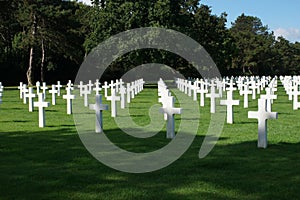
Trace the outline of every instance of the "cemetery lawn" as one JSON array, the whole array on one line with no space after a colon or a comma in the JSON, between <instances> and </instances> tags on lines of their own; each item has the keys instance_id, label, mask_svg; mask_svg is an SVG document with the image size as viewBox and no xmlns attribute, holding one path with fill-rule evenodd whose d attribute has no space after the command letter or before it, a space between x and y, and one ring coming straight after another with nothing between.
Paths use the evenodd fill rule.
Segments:
<instances>
[{"instance_id":1,"label":"cemetery lawn","mask_svg":"<svg viewBox=\"0 0 300 200\"><path fill-rule=\"evenodd\" d=\"M268 120L268 132L269 145L267 149L257 149L257 120L247 118L247 111L257 111L257 100L252 101L249 94L249 109L243 109L243 97L235 93L234 99L240 98L240 106L234 106L234 125L225 125L217 144L207 157L199 160L198 153L206 133L210 117L209 110L209 99L206 98L206 106L200 109L201 116L198 133L192 144L182 157L169 166L158 171L142 174L130 174L117 171L102 164L91 156L83 145L76 131L74 124L73 117L66 114L66 102L61 97L57 99L57 105L46 108L46 128L38 128L38 113L36 109L33 113L28 113L28 105L24 105L19 98L19 91L15 88L5 88L3 96L3 102L0 106L0 199L82 199L86 200L95 199L220 199L299 199L300 175L300 110L292 111L292 103L285 94L283 89L280 85L278 93L278 99L274 102L272 110L278 112L278 120ZM120 131L110 116L110 111L104 111L104 129L111 140L121 147L136 152L148 152L162 147L170 141L165 138L165 129L152 138L143 140L127 136ZM130 112L137 124L146 124L150 121L147 116L149 107L157 102L157 87L148 87L135 98L130 105ZM180 122L180 116L176 116L176 128ZM48 93L47 100L51 101Z\"/></svg>"}]
</instances>

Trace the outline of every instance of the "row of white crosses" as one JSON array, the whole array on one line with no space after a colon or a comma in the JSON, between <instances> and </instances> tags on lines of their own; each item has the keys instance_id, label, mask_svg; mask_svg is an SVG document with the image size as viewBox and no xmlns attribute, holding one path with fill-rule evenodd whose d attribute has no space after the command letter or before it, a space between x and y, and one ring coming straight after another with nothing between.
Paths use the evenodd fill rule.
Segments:
<instances>
[{"instance_id":1,"label":"row of white crosses","mask_svg":"<svg viewBox=\"0 0 300 200\"><path fill-rule=\"evenodd\" d=\"M43 83L41 87L40 82L36 82L36 93L35 94L32 87L27 88L27 85L21 82L18 88L20 91L20 98L23 99L23 103L26 104L28 103L29 109L29 112L33 112L35 106L36 107L37 107L39 111L39 127L45 127L45 107L49 107L50 103L45 101L46 97L46 92L48 88L46 84L47 83ZM66 89L67 90L67 94L62 97L67 100L67 114L71 114L72 112L72 101L75 97L76 96L70 94L70 92L72 88L70 87L72 84L70 80ZM62 86L58 80L57 85L52 85L51 91L50 89L48 93L52 94L52 105L56 105L56 101L55 97L56 95L60 96L60 89ZM38 97L38 101L34 103L34 98L35 98ZM28 102L27 101L28 98Z\"/></svg>"},{"instance_id":2,"label":"row of white crosses","mask_svg":"<svg viewBox=\"0 0 300 200\"><path fill-rule=\"evenodd\" d=\"M194 90L194 100L198 100L196 96L199 91L205 93L206 97L210 98L210 112L215 114L216 104L216 98L222 98L222 91L227 91L226 99L220 99L220 105L227 106L227 123L232 124L234 120L233 119L233 105L239 105L239 100L233 100L233 92L238 89L240 94L244 96L244 108L248 108L248 95L252 94L252 99L256 99L258 93L259 95L264 88L267 94L262 94L258 100L258 111L256 112L249 111L248 118L254 118L258 119L258 148L267 148L267 119L277 119L277 113L273 112L271 107L274 99L277 99L277 95L273 94L277 89L277 77L271 79L271 77L238 77L236 78L233 77L229 78L225 78L221 80L217 78L209 80L211 81L205 80L205 81L197 79L193 82L182 79L177 79L176 82L178 89L190 96L190 90ZM204 102L202 102L203 96L200 100L200 106L204 106ZM210 93L208 93L208 86L210 86ZM216 87L219 90L216 93ZM235 84L237 87L236 89Z\"/></svg>"},{"instance_id":3,"label":"row of white crosses","mask_svg":"<svg viewBox=\"0 0 300 200\"><path fill-rule=\"evenodd\" d=\"M127 95L127 102L130 103L130 99L142 91L144 86L143 86L145 82L141 79L135 81L127 84L127 88L125 88L124 83L122 79L112 80L109 85L108 82L104 82L103 87L97 78L95 84L91 80L85 85L81 80L78 86L80 95L84 98L84 106L89 107L90 110L95 110L96 119L95 124L95 133L99 133L103 132L103 118L102 111L108 110L108 105L102 104L102 96L100 93L104 88L104 97L109 101L111 101L111 117L117 117L117 102L121 100L121 108L124 109L126 104L126 93ZM92 94L93 90L95 93L95 104L89 104L88 100L88 96ZM110 89L110 97L108 95ZM120 96L117 95L120 94Z\"/></svg>"},{"instance_id":4,"label":"row of white crosses","mask_svg":"<svg viewBox=\"0 0 300 200\"><path fill-rule=\"evenodd\" d=\"M299 107L300 109L300 102L298 102L298 97L300 94L299 88L300 84L300 76L284 76L286 77L281 76L280 79L283 85L287 95L288 95L289 100L293 101L293 110L298 110Z\"/></svg>"},{"instance_id":5,"label":"row of white crosses","mask_svg":"<svg viewBox=\"0 0 300 200\"><path fill-rule=\"evenodd\" d=\"M175 122L174 115L176 114L180 114L182 113L182 109L180 108L175 108L174 105L175 99L168 90L166 85L162 79L161 78L158 82L158 95L160 96L159 101L161 104L162 102L162 108L160 108L160 112L164 114L164 119L167 120L167 133L166 137L171 139L175 137Z\"/></svg>"},{"instance_id":6,"label":"row of white crosses","mask_svg":"<svg viewBox=\"0 0 300 200\"><path fill-rule=\"evenodd\" d=\"M123 84L125 84L122 80L123 79L117 80L114 83L113 79L109 85L105 82L103 87L105 91L104 94L106 95L106 99L111 102L111 116L116 118L117 114L117 101L120 101L121 105L121 109L124 109L126 105L126 101L128 105L129 104L133 98L143 90L144 84L145 83L143 79L139 79L132 82L126 84L126 88ZM111 95L112 96L108 96L108 92L107 91L108 87L106 86L109 86ZM119 92L120 96L117 96Z\"/></svg>"},{"instance_id":7,"label":"row of white crosses","mask_svg":"<svg viewBox=\"0 0 300 200\"><path fill-rule=\"evenodd\" d=\"M98 79L94 84L91 80L90 80L88 84L85 85L81 80L80 84L78 85L80 96L83 96L84 100L84 106L89 107L88 96L92 94L92 91L95 91L95 95L99 95L103 88L106 100L111 101L111 116L116 118L117 114L117 102L120 101L121 105L121 109L125 109L126 103L130 103L131 99L135 97L135 95L136 95L142 91L144 86L143 86L145 82L141 79L134 81L130 83L127 83L127 87L125 87L125 84L122 79L118 79L116 80L111 80L111 83L105 82L104 83L101 88L101 85ZM109 90L110 92L110 96L108 96L109 94Z\"/></svg>"}]
</instances>

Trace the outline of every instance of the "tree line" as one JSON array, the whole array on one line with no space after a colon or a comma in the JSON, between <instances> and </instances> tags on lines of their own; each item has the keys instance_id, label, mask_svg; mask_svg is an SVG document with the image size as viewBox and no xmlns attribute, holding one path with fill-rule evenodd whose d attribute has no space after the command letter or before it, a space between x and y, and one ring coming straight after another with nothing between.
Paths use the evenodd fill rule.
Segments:
<instances>
[{"instance_id":1,"label":"tree line","mask_svg":"<svg viewBox=\"0 0 300 200\"><path fill-rule=\"evenodd\" d=\"M275 38L274 33L256 17L242 14L233 22L230 28L226 28L227 16L225 12L219 16L213 15L210 7L202 4L199 0L108 0L92 0L92 6L85 5L76 1L60 0L1 0L0 7L0 81L14 85L21 81L26 82L30 85L37 81L53 82L57 80L65 81L75 78L78 69L85 58L97 45L111 36L126 30L143 27L161 27L176 30L189 36L202 45L214 60L222 75L226 76L235 75L290 75L297 74L300 67L300 42L293 43L282 37ZM118 78L128 70L138 65L148 63L164 63L179 71L186 76L192 76L196 73L191 66L184 60L176 55L158 50L149 49L131 52L123 56L112 63L103 79Z\"/></svg>"}]
</instances>

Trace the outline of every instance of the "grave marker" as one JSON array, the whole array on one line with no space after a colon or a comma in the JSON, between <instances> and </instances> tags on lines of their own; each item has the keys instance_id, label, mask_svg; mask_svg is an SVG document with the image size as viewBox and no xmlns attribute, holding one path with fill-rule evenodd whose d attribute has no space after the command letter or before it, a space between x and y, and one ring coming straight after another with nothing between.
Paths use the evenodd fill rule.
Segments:
<instances>
[{"instance_id":1,"label":"grave marker","mask_svg":"<svg viewBox=\"0 0 300 200\"><path fill-rule=\"evenodd\" d=\"M248 108L248 95L253 93L249 90L248 84L246 84L243 86L244 88L245 89L240 91L240 95L243 95L244 97L244 108Z\"/></svg>"},{"instance_id":2,"label":"grave marker","mask_svg":"<svg viewBox=\"0 0 300 200\"><path fill-rule=\"evenodd\" d=\"M127 83L127 89L126 87L127 95L127 103L130 103L131 101L131 88L130 83Z\"/></svg>"},{"instance_id":3,"label":"grave marker","mask_svg":"<svg viewBox=\"0 0 300 200\"><path fill-rule=\"evenodd\" d=\"M39 93L38 96L38 102L34 102L34 107L38 107L39 111L39 127L41 128L45 127L45 108L48 107L49 107L50 102L45 102L44 100L43 93Z\"/></svg>"},{"instance_id":4,"label":"grave marker","mask_svg":"<svg viewBox=\"0 0 300 200\"><path fill-rule=\"evenodd\" d=\"M126 88L122 85L120 85L120 95L121 99L120 97L121 103L121 109L124 109L125 108L126 98L125 100Z\"/></svg>"},{"instance_id":5,"label":"grave marker","mask_svg":"<svg viewBox=\"0 0 300 200\"><path fill-rule=\"evenodd\" d=\"M96 97L95 104L90 104L89 107L91 110L95 110L96 115L95 130L96 133L102 133L103 131L103 118L102 111L104 110L108 110L108 105L102 104L102 95L100 94L101 95L96 95Z\"/></svg>"},{"instance_id":6,"label":"grave marker","mask_svg":"<svg viewBox=\"0 0 300 200\"><path fill-rule=\"evenodd\" d=\"M209 94L206 94L206 97L210 98L210 111L211 113L215 113L216 109L215 111L216 107L216 98L218 98L221 96L215 92L215 86L213 82L212 82L211 86L211 90Z\"/></svg>"},{"instance_id":7,"label":"grave marker","mask_svg":"<svg viewBox=\"0 0 300 200\"><path fill-rule=\"evenodd\" d=\"M72 113L72 100L75 99L75 95L72 95L71 92L72 88L71 87L67 87L66 89L67 93L66 95L63 95L63 99L66 99L67 101L67 114L71 115Z\"/></svg>"},{"instance_id":8,"label":"grave marker","mask_svg":"<svg viewBox=\"0 0 300 200\"><path fill-rule=\"evenodd\" d=\"M94 85L90 79L88 85L87 83L88 89L88 90L90 93L91 94L93 88L92 88Z\"/></svg>"},{"instance_id":9,"label":"grave marker","mask_svg":"<svg viewBox=\"0 0 300 200\"><path fill-rule=\"evenodd\" d=\"M61 94L61 89L59 89L63 86L60 84L60 81L57 81L57 83L56 87L58 92L57 93L58 96L62 95Z\"/></svg>"},{"instance_id":10,"label":"grave marker","mask_svg":"<svg viewBox=\"0 0 300 200\"><path fill-rule=\"evenodd\" d=\"M23 96L23 103L26 104L27 104L27 100L26 95L28 91L27 86L26 84L23 84L23 90L22 88Z\"/></svg>"},{"instance_id":11,"label":"grave marker","mask_svg":"<svg viewBox=\"0 0 300 200\"><path fill-rule=\"evenodd\" d=\"M116 117L117 115L117 101L120 101L120 96L116 96L116 94L115 89L112 89L111 92L111 96L109 96L108 95L107 100L111 101L111 115L112 117Z\"/></svg>"},{"instance_id":12,"label":"grave marker","mask_svg":"<svg viewBox=\"0 0 300 200\"><path fill-rule=\"evenodd\" d=\"M106 99L108 95L107 93L107 90L109 87L108 83L105 81L103 86L102 87L104 90L104 95Z\"/></svg>"},{"instance_id":13,"label":"grave marker","mask_svg":"<svg viewBox=\"0 0 300 200\"><path fill-rule=\"evenodd\" d=\"M56 90L56 86L54 85L52 85L52 89L50 90L49 91L49 92L52 96L52 105L56 105L56 95L58 92L58 90Z\"/></svg>"},{"instance_id":14,"label":"grave marker","mask_svg":"<svg viewBox=\"0 0 300 200\"><path fill-rule=\"evenodd\" d=\"M270 119L277 119L278 117L278 116L277 112L268 112L266 109L266 103L267 103L266 99L258 99L258 111L249 111L248 114L248 118L251 118L258 119L258 148L267 148L267 120Z\"/></svg>"},{"instance_id":15,"label":"grave marker","mask_svg":"<svg viewBox=\"0 0 300 200\"><path fill-rule=\"evenodd\" d=\"M95 83L95 86L93 90L94 90L96 95L99 95L99 92L102 91L101 82L100 84L99 79L97 79Z\"/></svg>"},{"instance_id":16,"label":"grave marker","mask_svg":"<svg viewBox=\"0 0 300 200\"><path fill-rule=\"evenodd\" d=\"M264 95L260 95L260 97L267 100L267 111L270 112L272 111L272 100L277 99L277 95L272 94L272 90L273 89L269 88L264 89L266 90L266 94Z\"/></svg>"},{"instance_id":17,"label":"grave marker","mask_svg":"<svg viewBox=\"0 0 300 200\"><path fill-rule=\"evenodd\" d=\"M77 87L79 88L79 92L81 98L82 97L82 93L84 86L83 81L80 81L79 85Z\"/></svg>"},{"instance_id":18,"label":"grave marker","mask_svg":"<svg viewBox=\"0 0 300 200\"><path fill-rule=\"evenodd\" d=\"M39 94L40 92L40 86L41 86L39 81L37 81L36 84L36 90L37 92L35 93Z\"/></svg>"},{"instance_id":19,"label":"grave marker","mask_svg":"<svg viewBox=\"0 0 300 200\"><path fill-rule=\"evenodd\" d=\"M40 88L42 91L43 97L45 101L46 98L46 90L49 88L47 87L45 82L43 82L43 84L41 88Z\"/></svg>"},{"instance_id":20,"label":"grave marker","mask_svg":"<svg viewBox=\"0 0 300 200\"><path fill-rule=\"evenodd\" d=\"M167 101L165 107L160 108L160 112L167 114L167 138L169 138L171 139L175 137L175 120L174 115L177 114L181 114L182 112L182 108L175 108L174 106L175 98L172 96L167 96L169 97L165 97Z\"/></svg>"},{"instance_id":21,"label":"grave marker","mask_svg":"<svg viewBox=\"0 0 300 200\"><path fill-rule=\"evenodd\" d=\"M20 97L20 99L23 99L23 84L21 81L19 86L18 86Z\"/></svg>"},{"instance_id":22,"label":"grave marker","mask_svg":"<svg viewBox=\"0 0 300 200\"><path fill-rule=\"evenodd\" d=\"M84 106L87 107L88 107L89 103L88 105L88 95L91 94L91 90L89 90L89 86L88 85L84 85L84 90L83 88L82 94L84 98Z\"/></svg>"},{"instance_id":23,"label":"grave marker","mask_svg":"<svg viewBox=\"0 0 300 200\"><path fill-rule=\"evenodd\" d=\"M232 124L233 122L234 117L233 106L235 105L239 105L239 100L233 100L233 90L228 90L227 93L227 98L226 100L222 100L220 101L220 105L226 105L227 107L227 123Z\"/></svg>"},{"instance_id":24,"label":"grave marker","mask_svg":"<svg viewBox=\"0 0 300 200\"><path fill-rule=\"evenodd\" d=\"M34 105L33 98L37 97L36 96L36 94L34 94L33 89L32 87L29 87L29 91L28 92L25 96L26 96L27 99L28 97L29 112L33 112L34 108Z\"/></svg>"}]
</instances>

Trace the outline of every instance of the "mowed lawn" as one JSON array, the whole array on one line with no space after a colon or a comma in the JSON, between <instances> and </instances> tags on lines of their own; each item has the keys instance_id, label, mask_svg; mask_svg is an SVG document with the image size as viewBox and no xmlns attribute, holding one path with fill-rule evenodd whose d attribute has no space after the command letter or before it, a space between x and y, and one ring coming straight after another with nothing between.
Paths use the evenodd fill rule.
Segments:
<instances>
[{"instance_id":1,"label":"mowed lawn","mask_svg":"<svg viewBox=\"0 0 300 200\"><path fill-rule=\"evenodd\" d=\"M249 110L257 111L257 100L250 100L248 109L243 108L243 97L235 93L234 98L240 98L240 106L234 106L234 113L235 123L231 125L225 125L217 144L207 157L202 159L198 157L200 147L205 136L210 119L209 106L209 98L206 102L205 108L200 107L200 124L197 136L192 144L182 157L169 166L157 171L143 174L131 174L117 171L106 166L95 159L84 147L77 133L72 116L66 114L66 102L61 97L57 97L57 105L46 108L46 128L38 128L38 112L29 113L28 108L19 97L19 91L15 88L5 88L3 96L3 102L0 106L0 199L111 199L250 199L299 199L300 177L300 111L293 111L291 102L280 85L277 98L274 102L272 110L278 112L278 120L268 120L268 132L269 145L267 149L257 149L257 120L246 118ZM152 138L146 139L139 139L128 136L119 129L110 116L110 111L104 111L104 129L111 140L117 145L128 150L136 152L143 152L152 151L167 144L171 141L165 138L165 129ZM157 104L157 88L153 86L144 89L130 104L130 112L136 123L145 125L149 123L148 110L153 104ZM180 116L176 116L176 128L180 122ZM48 93L47 100L52 99Z\"/></svg>"}]
</instances>

